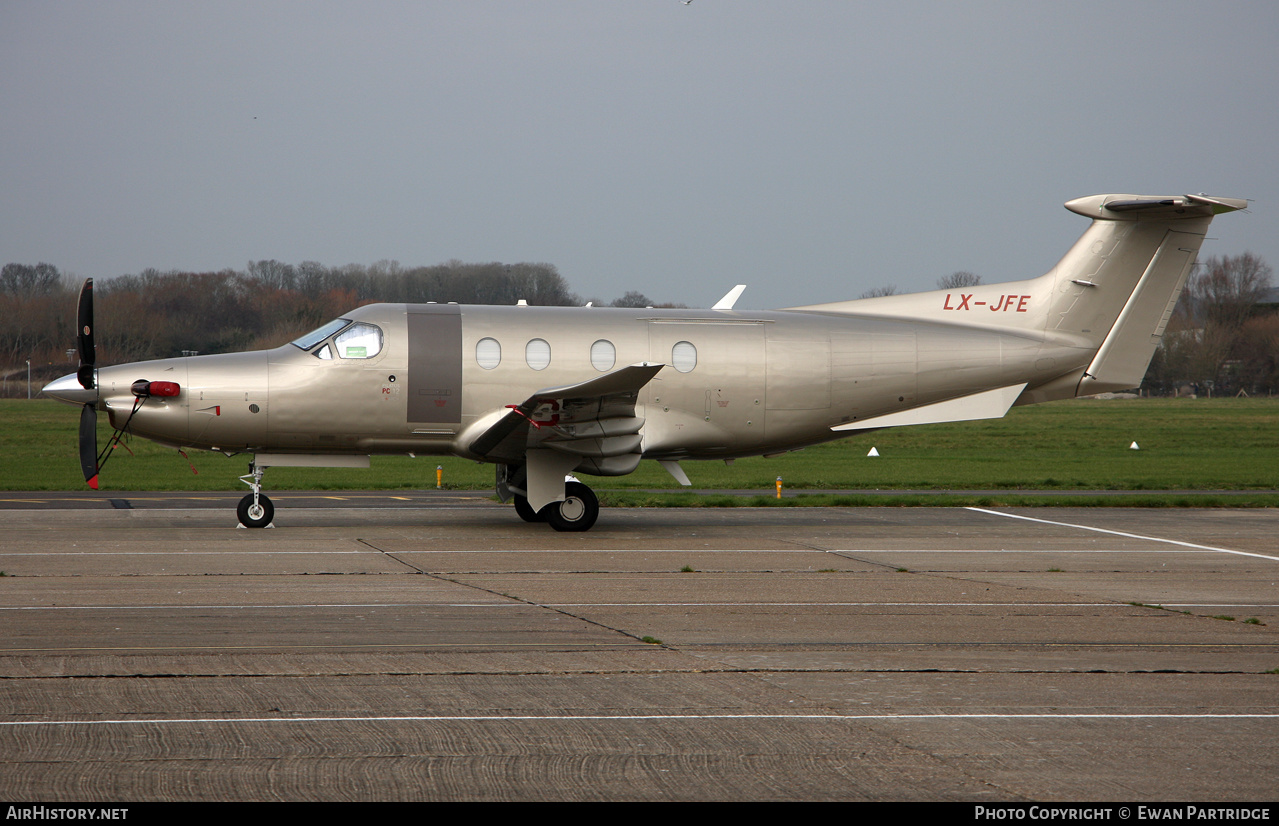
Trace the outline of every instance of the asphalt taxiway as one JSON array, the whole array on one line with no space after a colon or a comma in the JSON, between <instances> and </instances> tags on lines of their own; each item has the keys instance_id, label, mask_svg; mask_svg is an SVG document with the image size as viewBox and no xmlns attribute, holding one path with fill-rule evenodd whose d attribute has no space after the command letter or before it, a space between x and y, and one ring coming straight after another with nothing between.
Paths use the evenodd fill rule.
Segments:
<instances>
[{"instance_id":1,"label":"asphalt taxiway","mask_svg":"<svg viewBox=\"0 0 1279 826\"><path fill-rule=\"evenodd\" d=\"M281 494L273 530L237 530L231 494L106 494L94 497L0 494L0 680L0 795L23 801L237 800L591 800L732 799L939 800L1273 800L1279 769L1279 513L1273 510L880 508L605 509L591 533L563 534L523 522L482 495Z\"/></svg>"}]
</instances>

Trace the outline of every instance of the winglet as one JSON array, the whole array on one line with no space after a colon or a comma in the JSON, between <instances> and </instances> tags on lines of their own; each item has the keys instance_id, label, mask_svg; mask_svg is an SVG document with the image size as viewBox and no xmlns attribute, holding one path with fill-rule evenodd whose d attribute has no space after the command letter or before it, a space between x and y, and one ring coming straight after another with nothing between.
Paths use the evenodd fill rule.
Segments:
<instances>
[{"instance_id":1,"label":"winglet","mask_svg":"<svg viewBox=\"0 0 1279 826\"><path fill-rule=\"evenodd\" d=\"M731 310L747 286L743 284L737 285L727 293L711 308L714 310Z\"/></svg>"}]
</instances>

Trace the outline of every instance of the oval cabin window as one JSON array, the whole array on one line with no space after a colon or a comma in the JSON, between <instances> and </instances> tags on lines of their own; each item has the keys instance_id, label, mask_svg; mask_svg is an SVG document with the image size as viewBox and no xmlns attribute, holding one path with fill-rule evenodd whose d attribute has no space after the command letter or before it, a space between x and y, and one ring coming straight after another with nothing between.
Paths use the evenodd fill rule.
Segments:
<instances>
[{"instance_id":1,"label":"oval cabin window","mask_svg":"<svg viewBox=\"0 0 1279 826\"><path fill-rule=\"evenodd\" d=\"M616 362L616 353L614 345L606 340L598 340L591 345L590 356L592 366L599 371L604 372L612 369Z\"/></svg>"},{"instance_id":2,"label":"oval cabin window","mask_svg":"<svg viewBox=\"0 0 1279 826\"><path fill-rule=\"evenodd\" d=\"M499 366L501 359L501 347L499 342L492 338L486 337L476 343L476 360L478 365L485 370L491 370Z\"/></svg>"},{"instance_id":3,"label":"oval cabin window","mask_svg":"<svg viewBox=\"0 0 1279 826\"><path fill-rule=\"evenodd\" d=\"M672 346L672 366L681 373L687 373L693 370L697 364L697 352L695 346L687 341L681 341Z\"/></svg>"},{"instance_id":4,"label":"oval cabin window","mask_svg":"<svg viewBox=\"0 0 1279 826\"><path fill-rule=\"evenodd\" d=\"M538 370L542 370L549 366L551 358L551 351L549 343L542 339L531 339L526 346L526 362L531 369Z\"/></svg>"}]
</instances>

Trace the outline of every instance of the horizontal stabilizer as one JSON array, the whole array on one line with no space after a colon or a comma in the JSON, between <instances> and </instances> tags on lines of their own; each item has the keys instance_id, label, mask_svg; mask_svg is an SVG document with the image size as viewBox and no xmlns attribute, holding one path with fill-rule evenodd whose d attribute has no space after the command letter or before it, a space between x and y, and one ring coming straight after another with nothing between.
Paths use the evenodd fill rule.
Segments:
<instances>
[{"instance_id":1,"label":"horizontal stabilizer","mask_svg":"<svg viewBox=\"0 0 1279 826\"><path fill-rule=\"evenodd\" d=\"M1153 216L1172 219L1206 217L1247 208L1247 200L1241 199L1188 194L1179 196L1097 195L1075 199L1066 203L1066 208L1079 214L1096 219L1109 220L1132 220Z\"/></svg>"},{"instance_id":2,"label":"horizontal stabilizer","mask_svg":"<svg viewBox=\"0 0 1279 826\"><path fill-rule=\"evenodd\" d=\"M833 426L832 431L847 431L911 425L1002 418L1027 385L1023 383L969 395L911 409L870 418L865 420Z\"/></svg>"}]
</instances>

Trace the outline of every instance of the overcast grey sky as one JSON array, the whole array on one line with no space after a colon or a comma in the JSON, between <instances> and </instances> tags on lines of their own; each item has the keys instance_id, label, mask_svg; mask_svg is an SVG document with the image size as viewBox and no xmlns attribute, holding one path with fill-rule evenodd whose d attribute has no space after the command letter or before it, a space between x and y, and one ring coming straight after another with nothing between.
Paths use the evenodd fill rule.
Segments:
<instances>
[{"instance_id":1,"label":"overcast grey sky","mask_svg":"<svg viewBox=\"0 0 1279 826\"><path fill-rule=\"evenodd\" d=\"M591 2L66 2L3 0L0 17L0 263L45 261L81 276L106 277L145 269L243 269L249 260L432 264L448 260L552 263L582 296L610 300L631 289L659 299L707 307L737 282L750 285L739 307L762 308L846 299L883 284L921 291L955 269L976 271L988 282L1036 276L1050 268L1088 224L1060 207L1068 198L1106 192L1168 195L1194 191L1256 200L1250 213L1219 218L1201 255L1255 252L1279 267L1279 4L1272 2L753 2L738 0Z\"/></svg>"}]
</instances>

